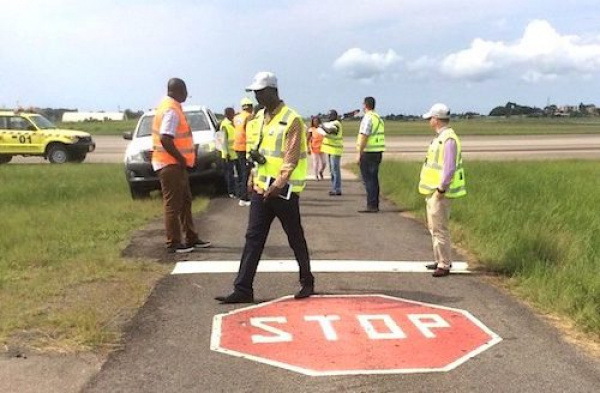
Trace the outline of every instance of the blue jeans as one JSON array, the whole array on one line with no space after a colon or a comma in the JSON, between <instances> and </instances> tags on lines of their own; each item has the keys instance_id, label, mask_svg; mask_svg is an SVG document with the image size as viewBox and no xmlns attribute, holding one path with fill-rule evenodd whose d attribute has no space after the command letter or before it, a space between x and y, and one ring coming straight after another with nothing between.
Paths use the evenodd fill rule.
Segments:
<instances>
[{"instance_id":1,"label":"blue jeans","mask_svg":"<svg viewBox=\"0 0 600 393\"><path fill-rule=\"evenodd\" d=\"M228 194L233 195L237 194L236 193L236 187L234 173L234 161L232 160L226 160L224 166L224 176Z\"/></svg>"},{"instance_id":2,"label":"blue jeans","mask_svg":"<svg viewBox=\"0 0 600 393\"><path fill-rule=\"evenodd\" d=\"M341 171L340 166L341 156L329 155L329 161L331 177L331 191L338 193L341 193Z\"/></svg>"},{"instance_id":3,"label":"blue jeans","mask_svg":"<svg viewBox=\"0 0 600 393\"><path fill-rule=\"evenodd\" d=\"M382 152L366 152L361 155L360 166L361 175L364 183L367 195L367 208L379 208L379 195L380 191L378 175L379 170L379 166L382 160Z\"/></svg>"}]
</instances>

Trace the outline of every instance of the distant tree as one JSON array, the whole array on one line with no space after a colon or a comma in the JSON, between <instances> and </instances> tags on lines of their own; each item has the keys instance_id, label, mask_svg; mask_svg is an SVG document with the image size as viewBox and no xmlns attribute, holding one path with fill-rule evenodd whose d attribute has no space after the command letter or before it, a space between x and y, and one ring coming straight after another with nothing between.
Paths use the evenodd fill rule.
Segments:
<instances>
[{"instance_id":1,"label":"distant tree","mask_svg":"<svg viewBox=\"0 0 600 393\"><path fill-rule=\"evenodd\" d=\"M507 106L497 106L490 111L489 116L506 116L508 112L509 113L506 107Z\"/></svg>"},{"instance_id":2,"label":"distant tree","mask_svg":"<svg viewBox=\"0 0 600 393\"><path fill-rule=\"evenodd\" d=\"M127 119L138 119L142 116L144 112L140 110L136 111L134 111L130 109L125 109L124 114Z\"/></svg>"}]
</instances>

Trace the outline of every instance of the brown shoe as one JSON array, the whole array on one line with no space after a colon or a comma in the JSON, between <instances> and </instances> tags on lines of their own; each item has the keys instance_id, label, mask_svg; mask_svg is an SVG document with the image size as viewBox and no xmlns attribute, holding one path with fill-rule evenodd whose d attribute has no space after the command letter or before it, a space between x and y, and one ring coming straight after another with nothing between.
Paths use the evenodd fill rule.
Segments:
<instances>
[{"instance_id":1,"label":"brown shoe","mask_svg":"<svg viewBox=\"0 0 600 393\"><path fill-rule=\"evenodd\" d=\"M441 277L448 276L450 273L450 269L437 268L432 274L433 277Z\"/></svg>"}]
</instances>

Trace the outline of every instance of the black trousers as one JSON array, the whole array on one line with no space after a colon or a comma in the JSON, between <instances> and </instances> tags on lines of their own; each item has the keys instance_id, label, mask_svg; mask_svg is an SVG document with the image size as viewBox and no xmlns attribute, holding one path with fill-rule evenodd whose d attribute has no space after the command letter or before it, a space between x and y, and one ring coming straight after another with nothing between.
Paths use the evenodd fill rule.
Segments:
<instances>
[{"instance_id":1,"label":"black trousers","mask_svg":"<svg viewBox=\"0 0 600 393\"><path fill-rule=\"evenodd\" d=\"M260 194L252 193L249 218L246 234L246 241L241 259L238 275L234 283L235 291L246 294L253 294L253 282L260 259L273 221L275 217L279 219L288 238L288 242L293 251L299 266L300 285L314 285L314 278L311 272L309 254L301 222L299 207L299 196L295 193L287 200L277 197L266 200Z\"/></svg>"}]
</instances>

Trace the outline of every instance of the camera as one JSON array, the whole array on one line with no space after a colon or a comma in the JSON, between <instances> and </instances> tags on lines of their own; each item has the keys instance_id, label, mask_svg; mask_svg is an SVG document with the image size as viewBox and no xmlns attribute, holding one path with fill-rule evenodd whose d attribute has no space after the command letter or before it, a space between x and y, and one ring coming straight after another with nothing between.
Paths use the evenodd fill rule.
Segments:
<instances>
[{"instance_id":1,"label":"camera","mask_svg":"<svg viewBox=\"0 0 600 393\"><path fill-rule=\"evenodd\" d=\"M249 153L250 158L256 163L260 165L264 165L266 162L267 161L265 156L262 154L256 149L252 149Z\"/></svg>"}]
</instances>

